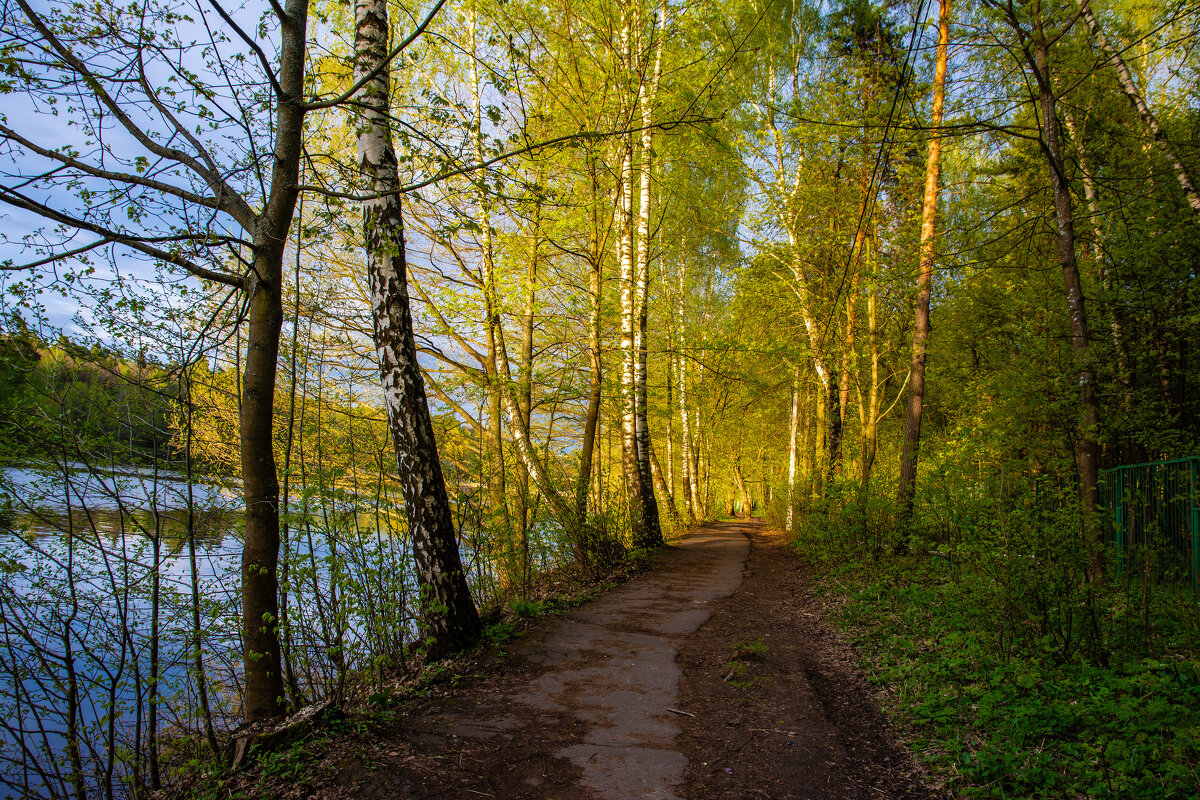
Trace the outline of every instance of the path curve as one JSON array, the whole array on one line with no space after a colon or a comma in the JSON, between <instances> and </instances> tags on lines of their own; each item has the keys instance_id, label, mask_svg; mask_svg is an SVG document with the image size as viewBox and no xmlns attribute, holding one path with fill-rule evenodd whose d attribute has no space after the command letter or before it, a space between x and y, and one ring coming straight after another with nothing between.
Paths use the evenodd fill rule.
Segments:
<instances>
[{"instance_id":1,"label":"path curve","mask_svg":"<svg viewBox=\"0 0 1200 800\"><path fill-rule=\"evenodd\" d=\"M896 745L846 644L825 626L799 559L780 535L770 535L758 521L706 524L655 556L650 569L581 608L541 622L526 635L495 647L486 665L456 684L442 685L391 721L330 745L302 784L273 788L272 797L334 800L503 798L507 800L809 800L931 797L909 755ZM746 641L761 641L738 681L731 666Z\"/></svg>"}]
</instances>

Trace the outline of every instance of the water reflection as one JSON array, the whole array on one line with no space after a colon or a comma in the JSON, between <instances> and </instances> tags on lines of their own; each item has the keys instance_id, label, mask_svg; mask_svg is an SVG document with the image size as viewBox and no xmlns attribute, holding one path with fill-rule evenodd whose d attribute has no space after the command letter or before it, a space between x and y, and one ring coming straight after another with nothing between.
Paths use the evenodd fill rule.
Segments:
<instances>
[{"instance_id":1,"label":"water reflection","mask_svg":"<svg viewBox=\"0 0 1200 800\"><path fill-rule=\"evenodd\" d=\"M162 470L128 469L103 473L68 464L66 468L8 468L0 473L0 788L3 797L74 794L70 776L78 770L91 790L145 778L151 693L157 692L158 731L168 740L175 732L201 730L199 684L194 647L199 647L215 728L229 727L238 722L241 650L239 640L242 515L236 494L227 487L188 483L182 475ZM306 697L321 697L341 686L350 671L385 667L412 637L411 588L414 584L407 557L402 515L388 507L364 509L343 491L307 490L285 515L290 529L279 574L287 604L287 626L282 629L297 690ZM73 739L81 743L73 755L68 744Z\"/></svg>"},{"instance_id":2,"label":"water reflection","mask_svg":"<svg viewBox=\"0 0 1200 800\"><path fill-rule=\"evenodd\" d=\"M240 599L241 503L232 487L197 482L191 485L176 471L123 468L105 473L70 465L59 469L25 467L0 470L0 796L72 795L71 775L78 769L91 789L144 780L150 749L147 744L152 693L157 692L158 729L163 739L203 729L196 653L198 648L214 726L219 730L238 723L241 676ZM303 701L339 694L352 674L369 681L404 663L406 645L414 640L417 599L403 512L381 490L358 495L341 487L298 487L287 510L279 574L282 600L280 632L294 699ZM460 544L469 579L481 600L496 588L499 554L487 534L469 531ZM537 524L526 539L527 555L543 568L568 557L569 550L558 529ZM68 746L72 729L81 746L73 757Z\"/></svg>"}]
</instances>

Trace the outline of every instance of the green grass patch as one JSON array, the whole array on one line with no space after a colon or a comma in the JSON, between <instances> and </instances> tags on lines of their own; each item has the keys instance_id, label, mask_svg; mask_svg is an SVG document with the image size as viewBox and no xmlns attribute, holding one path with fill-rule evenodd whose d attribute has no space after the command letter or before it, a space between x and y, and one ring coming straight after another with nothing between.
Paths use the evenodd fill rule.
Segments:
<instances>
[{"instance_id":1,"label":"green grass patch","mask_svg":"<svg viewBox=\"0 0 1200 800\"><path fill-rule=\"evenodd\" d=\"M1014 566L1010 553L932 558L927 550L904 558L843 547L814 546L800 547L813 565L819 589L834 600L833 622L843 627L857 646L870 681L889 688L890 712L910 729L914 754L944 779L956 796L983 798L1188 798L1200 796L1200 665L1194 640L1196 600L1189 586L1144 586L1128 573L1099 586L1065 580L1054 559L1024 559Z\"/></svg>"}]
</instances>

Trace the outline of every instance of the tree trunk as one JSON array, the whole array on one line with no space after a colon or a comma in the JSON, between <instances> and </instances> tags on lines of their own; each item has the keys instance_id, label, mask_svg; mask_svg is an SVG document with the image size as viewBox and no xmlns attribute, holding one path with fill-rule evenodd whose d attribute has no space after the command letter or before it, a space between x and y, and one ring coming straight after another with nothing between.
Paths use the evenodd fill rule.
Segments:
<instances>
[{"instance_id":1,"label":"tree trunk","mask_svg":"<svg viewBox=\"0 0 1200 800\"><path fill-rule=\"evenodd\" d=\"M796 483L793 500L793 506L798 512L805 497L811 494L810 489L811 474L813 468L811 463L812 455L811 433L813 428L813 415L809 406L810 382L802 378L798 400L800 416L796 449L797 456L796 471Z\"/></svg>"},{"instance_id":2,"label":"tree trunk","mask_svg":"<svg viewBox=\"0 0 1200 800\"><path fill-rule=\"evenodd\" d=\"M840 387L828 367L820 329L812 311L808 281L800 255L798 239L794 231L789 230L789 241L793 254L790 265L796 284L794 288L798 298L803 323L808 337L813 365L823 390L821 401L827 405L819 414L818 421L824 425L825 438L821 444L828 446L828 460L826 464L831 477L840 451L841 428L840 399ZM814 463L814 473L821 462L818 458ZM814 474L814 491L818 479Z\"/></svg>"},{"instance_id":3,"label":"tree trunk","mask_svg":"<svg viewBox=\"0 0 1200 800\"><path fill-rule=\"evenodd\" d=\"M485 327L489 358L487 369L490 425L488 485L494 514L498 515L503 539L510 553L514 548L512 539L516 530L508 502L503 425L503 377L496 369L499 339L503 335L499 303L494 288L495 256L491 222L491 205L486 189L480 187L478 193L480 212L482 274L484 285ZM477 163L482 163L484 159L478 59L470 60L471 87L474 121L471 131L472 146ZM469 12L471 53L477 52L477 14L474 10Z\"/></svg>"},{"instance_id":4,"label":"tree trunk","mask_svg":"<svg viewBox=\"0 0 1200 800\"><path fill-rule=\"evenodd\" d=\"M813 395L814 417L810 469L811 489L811 497L814 501L820 498L823 490L824 460L826 453L825 439L828 433L826 422L826 418L829 405L827 401L828 389L828 381L821 381L814 389Z\"/></svg>"},{"instance_id":5,"label":"tree trunk","mask_svg":"<svg viewBox=\"0 0 1200 800\"><path fill-rule=\"evenodd\" d=\"M241 563L245 702L244 714L247 722L274 718L286 712L278 630L279 486L273 448L273 417L282 315L283 253L298 195L299 171L305 108L289 99L303 96L308 0L288 0L282 31L278 79L283 101L278 104L275 122L276 136L269 198L253 232L254 258L245 286L249 296L247 349L242 385L240 420L241 465L246 506L244 540Z\"/></svg>"},{"instance_id":6,"label":"tree trunk","mask_svg":"<svg viewBox=\"0 0 1200 800\"><path fill-rule=\"evenodd\" d=\"M518 394L515 389L503 328L497 325L496 351L494 368L501 388L501 397L518 456L533 482L550 507L551 513L564 529L580 537L584 532L584 521L576 517L574 509L559 493L550 480L549 476L536 451L531 439L529 427L523 421ZM495 277L491 270L491 262L485 259L482 265L484 290L486 294L495 295ZM489 300L489 307L495 307L494 301Z\"/></svg>"},{"instance_id":7,"label":"tree trunk","mask_svg":"<svg viewBox=\"0 0 1200 800\"><path fill-rule=\"evenodd\" d=\"M463 570L415 346L409 302L399 176L390 127L390 70L387 64L389 29L386 0L355 0L355 78L374 74L355 97L362 114L356 133L360 166L373 191L382 195L363 202L365 244L374 336L388 417L407 514L417 575L422 595L422 615L432 656L472 644L481 634L481 625Z\"/></svg>"},{"instance_id":8,"label":"tree trunk","mask_svg":"<svg viewBox=\"0 0 1200 800\"><path fill-rule=\"evenodd\" d=\"M1099 495L1098 482L1099 445L1097 440L1099 412L1094 375L1089 352L1089 336L1084 298L1075 251L1073 204L1061 149L1061 140L1049 67L1048 45L1043 34L1038 30L1030 65L1037 81L1039 106L1042 117L1044 144L1054 194L1058 255L1063 276L1070 321L1071 338L1077 367L1080 392L1080 418L1076 449L1076 456L1086 528L1094 540L1093 577L1099 579L1103 574L1103 529L1098 520Z\"/></svg>"},{"instance_id":9,"label":"tree trunk","mask_svg":"<svg viewBox=\"0 0 1200 800\"><path fill-rule=\"evenodd\" d=\"M878 316L878 276L876 275L868 294L867 300L869 349L870 353L870 380L868 394L863 411L862 421L860 475L860 486L864 496L868 488L877 449L878 426L882 396L880 384L880 359Z\"/></svg>"},{"instance_id":10,"label":"tree trunk","mask_svg":"<svg viewBox=\"0 0 1200 800\"><path fill-rule=\"evenodd\" d=\"M636 546L651 547L661 544L663 540L654 489L650 453L651 445L648 424L647 363L647 335L649 288L650 215L653 159L653 111L661 69L661 36L654 36L658 25L651 25L651 36L657 40L655 62L648 84L643 84L640 91L642 124L639 205L635 273L637 318L634 347L636 354L634 378L635 392L635 439L642 511L642 534L640 540L635 536L634 542Z\"/></svg>"},{"instance_id":11,"label":"tree trunk","mask_svg":"<svg viewBox=\"0 0 1200 800\"><path fill-rule=\"evenodd\" d=\"M496 326L496 313L489 307L485 310L486 318L485 324L487 344L490 362L485 370L488 413L486 432L486 457L488 468L485 478L492 508L492 523L498 522L504 536L508 536L512 530L511 519L508 506L504 450L502 385L494 367L497 353Z\"/></svg>"},{"instance_id":12,"label":"tree trunk","mask_svg":"<svg viewBox=\"0 0 1200 800\"><path fill-rule=\"evenodd\" d=\"M649 454L654 485L662 496L667 506L672 525L676 531L684 529L683 521L679 514L670 488L664 478L663 472L651 442Z\"/></svg>"},{"instance_id":13,"label":"tree trunk","mask_svg":"<svg viewBox=\"0 0 1200 800\"><path fill-rule=\"evenodd\" d=\"M519 373L519 407L523 426L528 429L532 422L533 351L534 320L536 301L536 287L538 268L541 205L538 201L534 210L526 283L526 301L521 323L521 333ZM521 554L521 567L520 571L522 591L526 589L527 570L528 536L530 526L531 498L530 475L522 463L519 478L515 550Z\"/></svg>"},{"instance_id":14,"label":"tree trunk","mask_svg":"<svg viewBox=\"0 0 1200 800\"><path fill-rule=\"evenodd\" d=\"M857 314L857 292L861 280L862 254L867 241L866 228L868 220L864 219L856 238L854 262L851 267L850 284L846 299L846 328L844 332L839 378L839 430L845 430L845 418L849 408L850 380L852 371L857 372L857 357L854 349L855 345ZM868 177L863 180L864 205L866 201ZM841 470L840 458L834 466L835 473Z\"/></svg>"},{"instance_id":15,"label":"tree trunk","mask_svg":"<svg viewBox=\"0 0 1200 800\"><path fill-rule=\"evenodd\" d=\"M788 533L792 533L794 529L794 517L796 497L797 459L797 439L801 410L801 396L802 362L798 359L795 367L791 395L791 409L788 444L787 491L787 505L785 517L785 529Z\"/></svg>"},{"instance_id":16,"label":"tree trunk","mask_svg":"<svg viewBox=\"0 0 1200 800\"><path fill-rule=\"evenodd\" d=\"M1116 358L1116 378L1121 387L1122 406L1127 417L1133 414L1132 380L1129 365L1129 350L1125 339L1120 302L1113 296L1112 277L1104 257L1104 236L1095 181L1089 168L1081 132L1077 129L1072 116L1068 110L1064 115L1064 121L1076 148L1076 153L1084 189L1084 195L1088 208L1088 215L1092 231L1091 254L1097 275L1109 297L1111 305L1109 327Z\"/></svg>"},{"instance_id":17,"label":"tree trunk","mask_svg":"<svg viewBox=\"0 0 1200 800\"><path fill-rule=\"evenodd\" d=\"M601 321L603 282L603 254L601 250L598 209L599 191L595 159L589 155L589 164L592 192L592 204L589 293L591 302L591 313L589 323L589 360L590 364L588 406L581 451L580 469L576 484L575 515L580 522L587 520L587 489L591 476L602 395L602 352Z\"/></svg>"},{"instance_id":18,"label":"tree trunk","mask_svg":"<svg viewBox=\"0 0 1200 800\"><path fill-rule=\"evenodd\" d=\"M908 398L901 455L898 500L903 518L911 515L915 497L915 484L923 408L927 343L930 335L930 303L940 162L941 140L949 34L949 0L940 0L939 32L934 83L933 110L931 122L932 137L928 152L922 216L920 258Z\"/></svg>"},{"instance_id":19,"label":"tree trunk","mask_svg":"<svg viewBox=\"0 0 1200 800\"><path fill-rule=\"evenodd\" d=\"M752 498L746 484L745 478L741 466L741 456L740 452L733 457L733 468L735 481L746 516L750 517L753 504Z\"/></svg>"},{"instance_id":20,"label":"tree trunk","mask_svg":"<svg viewBox=\"0 0 1200 800\"><path fill-rule=\"evenodd\" d=\"M699 494L694 465L692 426L689 418L687 382L688 362L684 349L684 330L686 323L683 300L686 296L687 268L685 257L681 255L677 263L677 293L680 315L677 343L677 359L678 401L680 417L680 455L686 511L690 523L696 522L699 505Z\"/></svg>"},{"instance_id":21,"label":"tree trunk","mask_svg":"<svg viewBox=\"0 0 1200 800\"><path fill-rule=\"evenodd\" d=\"M828 385L827 394L828 413L827 418L827 437L826 442L828 450L827 475L827 486L832 484L832 479L840 473L841 444L843 429L840 402L840 389L837 382L831 380Z\"/></svg>"},{"instance_id":22,"label":"tree trunk","mask_svg":"<svg viewBox=\"0 0 1200 800\"><path fill-rule=\"evenodd\" d=\"M1120 52L1109 42L1087 0L1077 0L1081 14L1086 23L1092 38L1106 53L1117 74L1121 88L1150 133L1155 144L1170 163L1195 219L1200 223L1200 196L1190 173L1176 155L1166 134L1149 108Z\"/></svg>"},{"instance_id":23,"label":"tree trunk","mask_svg":"<svg viewBox=\"0 0 1200 800\"><path fill-rule=\"evenodd\" d=\"M674 406L673 389L675 378L675 358L669 348L667 357L665 389L666 393L666 461L665 478L666 484L673 494L675 490L674 455ZM673 323L668 333L669 341L672 346L676 338Z\"/></svg>"},{"instance_id":24,"label":"tree trunk","mask_svg":"<svg viewBox=\"0 0 1200 800\"><path fill-rule=\"evenodd\" d=\"M245 536L241 562L245 684L245 720L255 721L281 716L285 710L280 647L277 632L278 605L279 491L272 437L276 369L282 318L282 304L279 289L281 270L273 270L271 253L264 249L255 260L256 269L251 273L249 324L240 428L243 484L246 505Z\"/></svg>"},{"instance_id":25,"label":"tree trunk","mask_svg":"<svg viewBox=\"0 0 1200 800\"><path fill-rule=\"evenodd\" d=\"M686 382L687 378L687 363L681 352L679 361L677 378L679 382L678 399L680 418L680 454L682 475L686 512L690 522L694 522L696 517L698 489L694 478L692 437L687 400ZM678 339L682 346L682 333Z\"/></svg>"},{"instance_id":26,"label":"tree trunk","mask_svg":"<svg viewBox=\"0 0 1200 800\"><path fill-rule=\"evenodd\" d=\"M621 462L633 542L640 542L645 535L644 504L637 448L637 393L636 378L638 355L636 347L637 330L640 322L636 300L637 292L633 243L633 227L632 214L633 146L631 134L627 133L621 137L621 160L619 196L616 212L619 235L621 354L620 390L621 394Z\"/></svg>"}]
</instances>

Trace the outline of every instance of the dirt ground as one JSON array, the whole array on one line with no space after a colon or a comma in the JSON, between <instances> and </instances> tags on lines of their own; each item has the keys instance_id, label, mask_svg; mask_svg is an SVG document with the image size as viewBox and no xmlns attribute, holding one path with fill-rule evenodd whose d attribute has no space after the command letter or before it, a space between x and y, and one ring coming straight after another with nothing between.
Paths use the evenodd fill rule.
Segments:
<instances>
[{"instance_id":1,"label":"dirt ground","mask_svg":"<svg viewBox=\"0 0 1200 800\"><path fill-rule=\"evenodd\" d=\"M924 786L919 765L895 742L848 645L826 625L803 570L802 561L780 536L752 526L746 530L753 544L739 589L713 605L713 617L695 634L682 640L677 661L683 670L678 707L697 716L683 719L677 745L690 762L678 795L689 800L860 798L932 798L940 796Z\"/></svg>"},{"instance_id":2,"label":"dirt ground","mask_svg":"<svg viewBox=\"0 0 1200 800\"><path fill-rule=\"evenodd\" d=\"M398 723L347 736L292 778L269 783L272 796L335 798L495 798L541 800L720 800L736 798L932 798L910 756L894 742L847 645L825 626L796 555L755 521L705 525L662 554L652 569L579 609L544 622L523 638L503 643L487 656L479 675L438 689L397 716Z\"/></svg>"}]
</instances>

